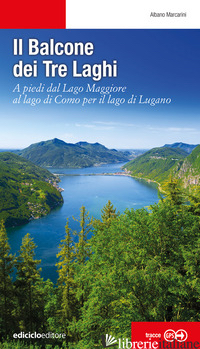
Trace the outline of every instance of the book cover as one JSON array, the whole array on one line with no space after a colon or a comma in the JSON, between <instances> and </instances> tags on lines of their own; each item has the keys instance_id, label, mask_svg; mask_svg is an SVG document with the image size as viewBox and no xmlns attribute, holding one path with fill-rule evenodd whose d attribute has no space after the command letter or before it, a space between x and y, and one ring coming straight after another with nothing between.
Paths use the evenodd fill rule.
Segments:
<instances>
[{"instance_id":1,"label":"book cover","mask_svg":"<svg viewBox=\"0 0 200 349\"><path fill-rule=\"evenodd\" d=\"M114 23L110 29L82 29L63 29L65 20L56 6L58 22L50 27L38 19L38 25L24 23L19 30L13 21L14 29L0 29L1 61L0 194L0 278L0 348L101 348L106 347L147 349L168 348L197 348L199 325L199 180L200 176L199 157L199 113L200 107L199 90L200 29L181 28L180 21L191 19L186 10L178 11L145 9L146 19L154 24L146 29L144 24L135 29L118 29ZM157 29L156 19L164 21L163 29ZM2 28L12 28L8 21ZM76 21L70 28L79 28ZM80 5L79 12L84 10Z\"/></svg>"}]
</instances>

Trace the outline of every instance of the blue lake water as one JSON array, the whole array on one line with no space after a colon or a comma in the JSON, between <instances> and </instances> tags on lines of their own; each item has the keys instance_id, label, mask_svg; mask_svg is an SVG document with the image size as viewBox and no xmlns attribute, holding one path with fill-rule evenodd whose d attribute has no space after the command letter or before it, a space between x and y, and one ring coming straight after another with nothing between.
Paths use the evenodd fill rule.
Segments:
<instances>
[{"instance_id":1,"label":"blue lake water","mask_svg":"<svg viewBox=\"0 0 200 349\"><path fill-rule=\"evenodd\" d=\"M65 229L66 219L69 218L69 224L72 230L78 229L78 223L73 220L73 216L78 219L80 212L80 208L83 204L89 212L91 217L100 218L102 208L110 200L117 209L117 211L123 212L126 208L135 209L145 207L158 201L157 190L153 184L149 184L143 181L136 180L130 177L113 175L102 175L102 174L118 172L123 164L111 164L98 167L93 167L81 169L51 169L51 172L59 174L61 181L59 185L65 190L62 193L64 200L64 204L60 207L54 210L48 215L37 220L34 220L27 224L22 226L8 229L9 242L13 253L18 253L23 236L29 232L37 246L36 253L36 257L42 260L41 264L42 270L42 275L45 279L49 278L55 282L57 275L55 264L57 260L56 255L58 252L58 248L60 241L65 236Z\"/></svg>"}]
</instances>

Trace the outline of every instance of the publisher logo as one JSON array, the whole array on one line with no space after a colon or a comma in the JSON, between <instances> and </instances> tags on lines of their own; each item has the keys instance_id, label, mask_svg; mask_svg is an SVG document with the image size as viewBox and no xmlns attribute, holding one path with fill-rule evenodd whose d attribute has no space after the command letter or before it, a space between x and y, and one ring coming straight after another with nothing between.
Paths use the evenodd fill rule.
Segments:
<instances>
[{"instance_id":1,"label":"publisher logo","mask_svg":"<svg viewBox=\"0 0 200 349\"><path fill-rule=\"evenodd\" d=\"M104 348L111 347L115 346L117 343L117 339L116 341L115 337L113 337L110 335L106 334L106 336L102 335L102 344Z\"/></svg>"}]
</instances>

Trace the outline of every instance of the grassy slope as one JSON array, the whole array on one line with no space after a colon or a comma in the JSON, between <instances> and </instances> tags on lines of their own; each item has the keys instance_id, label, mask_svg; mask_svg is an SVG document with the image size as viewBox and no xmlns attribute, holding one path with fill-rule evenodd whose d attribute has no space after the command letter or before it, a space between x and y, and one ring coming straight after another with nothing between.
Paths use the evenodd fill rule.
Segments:
<instances>
[{"instance_id":1,"label":"grassy slope","mask_svg":"<svg viewBox=\"0 0 200 349\"><path fill-rule=\"evenodd\" d=\"M32 218L36 218L46 214L54 207L63 201L61 194L53 185L47 182L54 182L56 179L48 170L42 169L17 155L8 152L0 153L0 220L3 218L7 226L23 224Z\"/></svg>"}]
</instances>

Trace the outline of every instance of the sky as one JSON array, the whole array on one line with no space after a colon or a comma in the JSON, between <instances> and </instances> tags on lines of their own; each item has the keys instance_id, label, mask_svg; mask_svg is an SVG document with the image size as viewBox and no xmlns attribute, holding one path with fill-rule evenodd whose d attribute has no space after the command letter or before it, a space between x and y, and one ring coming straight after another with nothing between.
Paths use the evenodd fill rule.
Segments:
<instances>
[{"instance_id":1,"label":"sky","mask_svg":"<svg viewBox=\"0 0 200 349\"><path fill-rule=\"evenodd\" d=\"M109 148L147 149L168 143L183 142L198 145L200 137L200 47L199 43L200 35L200 30L156 30L0 30L0 37L0 143L0 149L18 149L26 147L33 143L54 138L58 138L71 143L82 141L102 143ZM94 46L94 51L93 55L73 56L61 55L43 56L39 54L35 56L28 55L28 41L31 37L38 39L39 43L48 42L52 38L57 42L92 42ZM117 77L103 77L100 81L96 81L89 77L72 77L72 64L73 60L77 60L78 72L82 71L83 64L101 64L103 60L112 65L113 60L117 60ZM38 77L13 77L13 67L20 59L25 64L31 64L33 60L37 60L38 72ZM69 74L65 77L45 77L43 60L51 60L56 64L67 64ZM98 87L126 87L125 92L111 93L105 96L104 104L99 103L100 98L104 95L97 92L90 93L86 92L88 85ZM13 38L23 38L23 56L13 54ZM77 99L78 104L55 104L56 95L58 101L68 97ZM164 98L170 103L152 105L143 102L153 98L159 99ZM66 89L78 87L84 91L77 94L62 91L65 83ZM44 85L44 92L39 93L23 91L31 87L39 87ZM84 98L96 98L94 103L82 105ZM33 98L37 98L39 102L36 106L26 102ZM52 99L51 105L43 103L49 94ZM46 92L51 85L56 89L60 86L60 90ZM135 104L128 102L133 94L136 99ZM116 106L116 101L120 100L121 104ZM13 103L19 100L21 94L20 103Z\"/></svg>"}]
</instances>

